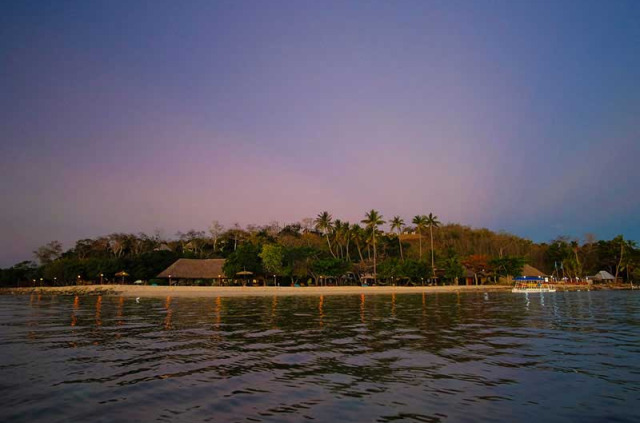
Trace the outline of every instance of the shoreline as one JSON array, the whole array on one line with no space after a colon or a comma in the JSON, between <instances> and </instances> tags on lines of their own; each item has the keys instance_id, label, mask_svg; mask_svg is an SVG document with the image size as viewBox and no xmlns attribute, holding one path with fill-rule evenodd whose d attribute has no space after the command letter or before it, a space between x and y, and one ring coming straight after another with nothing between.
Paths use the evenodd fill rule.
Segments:
<instances>
[{"instance_id":1,"label":"shoreline","mask_svg":"<svg viewBox=\"0 0 640 423\"><path fill-rule=\"evenodd\" d=\"M421 287L379 286L368 287L356 286L306 287L233 287L193 286L162 286L110 285L44 287L22 288L0 288L0 295L28 295L33 294L56 295L109 295L129 297L180 297L189 298L279 296L318 296L322 295L399 294L436 293L485 292L509 292L513 286L507 285L451 286L428 286Z\"/></svg>"},{"instance_id":2,"label":"shoreline","mask_svg":"<svg viewBox=\"0 0 640 423\"><path fill-rule=\"evenodd\" d=\"M341 286L319 287L275 287L271 286L263 287L227 287L205 286L153 286L145 285L141 286L133 285L91 285L84 286L42 287L16 288L0 288L0 295L29 295L33 294L56 295L108 295L130 297L183 297L188 298L280 296L358 295L440 293L491 292L510 292L513 285L431 286L416 286L412 287L396 286ZM574 285L556 285L558 292L568 291L627 290L632 289L627 285L598 285L594 286Z\"/></svg>"}]
</instances>

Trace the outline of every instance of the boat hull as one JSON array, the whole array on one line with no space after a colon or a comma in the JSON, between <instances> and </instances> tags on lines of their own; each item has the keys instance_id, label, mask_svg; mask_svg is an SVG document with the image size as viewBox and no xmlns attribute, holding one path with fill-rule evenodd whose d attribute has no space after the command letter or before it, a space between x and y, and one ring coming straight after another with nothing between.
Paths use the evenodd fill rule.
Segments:
<instances>
[{"instance_id":1,"label":"boat hull","mask_svg":"<svg viewBox=\"0 0 640 423\"><path fill-rule=\"evenodd\" d=\"M511 293L537 293L552 292L556 292L556 288L513 288Z\"/></svg>"}]
</instances>

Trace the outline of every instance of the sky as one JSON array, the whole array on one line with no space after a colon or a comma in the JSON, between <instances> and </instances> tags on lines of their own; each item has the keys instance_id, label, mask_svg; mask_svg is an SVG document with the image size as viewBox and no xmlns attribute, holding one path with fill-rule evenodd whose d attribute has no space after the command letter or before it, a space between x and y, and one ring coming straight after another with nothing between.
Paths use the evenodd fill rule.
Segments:
<instances>
[{"instance_id":1,"label":"sky","mask_svg":"<svg viewBox=\"0 0 640 423\"><path fill-rule=\"evenodd\" d=\"M640 241L640 1L409 1L42 1L6 0L0 8L0 268L33 258L34 249L54 239L71 249L76 240L119 232L160 232L170 238L178 231L205 230L214 219L225 225L292 223L327 210L336 218L356 222L374 208L388 219L398 214L409 222L414 215L435 213L441 221L505 231L543 243L562 235L581 238L589 232L604 240L619 234Z\"/></svg>"}]
</instances>

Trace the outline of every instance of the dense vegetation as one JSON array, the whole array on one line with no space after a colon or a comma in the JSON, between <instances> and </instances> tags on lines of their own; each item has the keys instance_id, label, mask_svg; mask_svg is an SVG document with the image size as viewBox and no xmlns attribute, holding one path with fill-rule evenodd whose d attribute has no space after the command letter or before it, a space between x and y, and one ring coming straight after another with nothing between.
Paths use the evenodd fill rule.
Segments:
<instances>
[{"instance_id":1,"label":"dense vegetation","mask_svg":"<svg viewBox=\"0 0 640 423\"><path fill-rule=\"evenodd\" d=\"M482 282L494 281L501 276L517 276L526 262L548 274L571 278L580 278L604 270L626 281L640 280L640 252L635 242L626 240L621 235L609 240L598 240L588 235L582 240L560 237L548 243L539 244L507 233L496 233L486 229L476 229L457 224L442 225L434 214L414 216L409 226L397 215L387 222L377 210L370 210L358 224L334 219L326 210L315 218L284 226L275 223L264 226L249 225L245 229L236 224L226 229L215 220L208 230L178 233L174 239L164 239L158 235L116 233L94 239L82 239L66 252L58 241L49 242L34 252L38 262L21 262L8 269L0 269L0 286L37 285L63 285L80 282L114 282L116 272L124 270L129 274L128 281L151 279L179 258L226 258L225 273L231 276L244 269L259 277L271 278L274 274L287 281L325 283L333 278L344 283L375 275L380 283L424 283L435 278L442 283L458 283L459 278L472 274ZM390 231L380 229L386 223Z\"/></svg>"}]
</instances>

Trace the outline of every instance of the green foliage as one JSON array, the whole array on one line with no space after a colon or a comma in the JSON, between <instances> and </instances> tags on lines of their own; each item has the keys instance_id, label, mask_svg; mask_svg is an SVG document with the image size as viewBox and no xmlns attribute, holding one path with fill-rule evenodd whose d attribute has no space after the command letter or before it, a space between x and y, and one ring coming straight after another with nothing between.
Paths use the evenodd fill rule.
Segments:
<instances>
[{"instance_id":1,"label":"green foliage","mask_svg":"<svg viewBox=\"0 0 640 423\"><path fill-rule=\"evenodd\" d=\"M153 278L169 266L179 258L176 254L170 251L152 251L143 254L132 260L128 261L129 266L123 267L125 269L130 269L131 279L134 280L148 280Z\"/></svg>"},{"instance_id":2,"label":"green foliage","mask_svg":"<svg viewBox=\"0 0 640 423\"><path fill-rule=\"evenodd\" d=\"M23 261L7 269L0 269L0 286L5 287L12 286L16 286L19 284L30 284L32 280L40 277L40 273L38 268L34 262L30 261Z\"/></svg>"},{"instance_id":3,"label":"green foliage","mask_svg":"<svg viewBox=\"0 0 640 423\"><path fill-rule=\"evenodd\" d=\"M456 281L460 278L464 276L465 270L459 259L458 255L453 255L445 259L444 264L444 277L452 281Z\"/></svg>"},{"instance_id":4,"label":"green foliage","mask_svg":"<svg viewBox=\"0 0 640 423\"><path fill-rule=\"evenodd\" d=\"M327 212L328 211L324 211L318 215L314 222L316 230L320 231L321 233L326 234L330 233L330 232L333 227L332 219L332 215Z\"/></svg>"},{"instance_id":5,"label":"green foliage","mask_svg":"<svg viewBox=\"0 0 640 423\"><path fill-rule=\"evenodd\" d=\"M321 255L320 251L316 248L303 246L299 246L295 247L285 248L283 262L284 262L283 273L284 275L289 277L293 280L299 278L307 278L310 274L311 270L310 266L317 256Z\"/></svg>"},{"instance_id":6,"label":"green foliage","mask_svg":"<svg viewBox=\"0 0 640 423\"><path fill-rule=\"evenodd\" d=\"M523 268L525 264L525 259L522 257L504 256L506 257L500 257L490 260L489 264L493 270L496 275L505 277L509 276L513 277L520 276L522 273Z\"/></svg>"},{"instance_id":7,"label":"green foliage","mask_svg":"<svg viewBox=\"0 0 640 423\"><path fill-rule=\"evenodd\" d=\"M311 264L311 270L318 276L327 276L338 277L346 273L349 268L349 264L339 259L333 258L325 258L323 259L319 259L315 261Z\"/></svg>"},{"instance_id":8,"label":"green foliage","mask_svg":"<svg viewBox=\"0 0 640 423\"><path fill-rule=\"evenodd\" d=\"M259 255L262 260L263 265L266 272L270 274L282 275L284 267L283 265L284 255L284 249L281 245L277 244L264 244L261 251Z\"/></svg>"},{"instance_id":9,"label":"green foliage","mask_svg":"<svg viewBox=\"0 0 640 423\"><path fill-rule=\"evenodd\" d=\"M548 262L553 263L561 263L565 260L571 257L572 253L571 246L566 238L560 237L550 243L545 253L545 257Z\"/></svg>"},{"instance_id":10,"label":"green foliage","mask_svg":"<svg viewBox=\"0 0 640 423\"><path fill-rule=\"evenodd\" d=\"M243 229L237 224L225 230L222 226L213 224L208 232L193 230L177 234L175 239L164 239L159 235L115 233L95 238L78 240L72 248L63 252L60 243L52 242L35 251L41 262L40 267L30 262L24 262L7 269L0 269L0 286L40 283L41 276L46 284L74 284L79 274L83 280L99 281L102 273L106 282L113 282L115 273L125 269L131 276L124 281L150 280L179 258L228 258L225 271L232 276L245 269L259 275L265 273L291 277L291 282L320 273L335 277L346 270L361 273L377 273L379 279L397 278L418 281L432 277L433 267L425 262L429 254L431 263L444 272L445 278L454 280L462 275L459 257L465 257L465 266L476 273L481 272L499 276L514 276L520 274L525 260L542 271L551 274L555 263L563 266L559 276L587 276L604 269L628 282L639 277L640 253L637 245L621 236L608 240L597 241L594 236L587 234L583 243L568 237L559 237L548 244L540 244L509 234L455 224L441 225L434 214L414 216L412 223L417 227L403 231L405 221L397 215L390 222L391 233L385 233L380 226L384 222L379 211L371 210L363 221L366 228L336 219L328 212L281 227L277 222L262 226L250 225Z\"/></svg>"},{"instance_id":11,"label":"green foliage","mask_svg":"<svg viewBox=\"0 0 640 423\"><path fill-rule=\"evenodd\" d=\"M400 275L401 271L400 267L402 262L395 258L389 258L379 263L377 270L378 272L378 277L382 279L388 279L393 277L396 278Z\"/></svg>"},{"instance_id":12,"label":"green foliage","mask_svg":"<svg viewBox=\"0 0 640 423\"><path fill-rule=\"evenodd\" d=\"M365 218L360 222L364 224L369 228L376 228L381 225L385 223L381 214L373 209L365 214Z\"/></svg>"},{"instance_id":13,"label":"green foliage","mask_svg":"<svg viewBox=\"0 0 640 423\"><path fill-rule=\"evenodd\" d=\"M380 278L387 279L392 277L395 279L408 279L414 282L419 282L429 278L431 271L430 266L424 261L409 259L402 261L394 258L390 258L380 263L378 270L378 275Z\"/></svg>"},{"instance_id":14,"label":"green foliage","mask_svg":"<svg viewBox=\"0 0 640 423\"><path fill-rule=\"evenodd\" d=\"M432 271L431 267L425 262L419 260L407 259L401 264L399 276L406 277L415 282L420 281L428 278Z\"/></svg>"},{"instance_id":15,"label":"green foliage","mask_svg":"<svg viewBox=\"0 0 640 423\"><path fill-rule=\"evenodd\" d=\"M76 282L78 275L84 280L100 281L102 275L103 282L120 282L122 278L116 278L115 273L124 270L131 275L124 281L140 280L148 280L154 277L179 258L176 254L170 251L150 251L135 257L116 258L110 257L92 257L84 259L68 256L49 263L42 268L43 277L51 284L72 284Z\"/></svg>"},{"instance_id":16,"label":"green foliage","mask_svg":"<svg viewBox=\"0 0 640 423\"><path fill-rule=\"evenodd\" d=\"M230 277L234 277L238 272L245 271L249 271L256 275L263 275L263 270L262 261L259 255L261 251L260 247L251 243L243 243L232 253L228 256L223 267L224 273Z\"/></svg>"}]
</instances>

